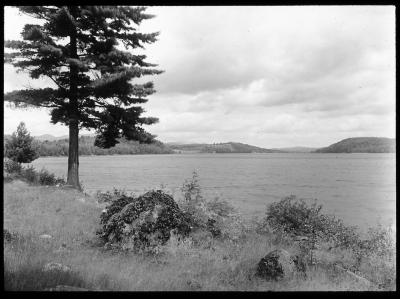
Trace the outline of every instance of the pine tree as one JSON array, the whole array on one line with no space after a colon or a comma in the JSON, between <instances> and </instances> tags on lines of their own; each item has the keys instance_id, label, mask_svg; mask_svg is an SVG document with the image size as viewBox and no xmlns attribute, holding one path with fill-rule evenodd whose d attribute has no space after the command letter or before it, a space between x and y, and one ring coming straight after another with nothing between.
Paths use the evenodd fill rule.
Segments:
<instances>
[{"instance_id":1,"label":"pine tree","mask_svg":"<svg viewBox=\"0 0 400 299\"><path fill-rule=\"evenodd\" d=\"M11 160L18 163L29 163L38 158L38 153L37 148L33 146L32 142L33 140L25 126L24 122L21 122L17 128L17 132L13 132L10 139L6 141L5 146L5 156Z\"/></svg>"},{"instance_id":2,"label":"pine tree","mask_svg":"<svg viewBox=\"0 0 400 299\"><path fill-rule=\"evenodd\" d=\"M144 130L142 126L158 122L157 118L140 116L145 111L139 104L146 103L146 97L155 92L152 81L142 84L132 84L130 80L147 75L159 74L163 71L153 69L157 65L145 62L146 56L132 53L139 48L143 49L145 44L154 43L159 33L144 34L137 31L141 21L155 17L145 13L145 7L109 6L22 6L18 9L25 14L44 21L43 25L26 24L22 32L23 41L5 41L5 47L13 49L13 52L5 54L5 62L10 63L19 70L27 71L32 78L47 77L55 84L53 88L28 89L9 92L4 99L17 107L37 106L50 108L51 120L53 124L60 123L69 126L69 148L67 184L80 189L78 170L79 165L78 146L78 135L81 128L95 129L96 133L95 146L109 148L118 144L118 138L124 137L128 140L136 140L142 143L152 143L155 137Z\"/></svg>"}]
</instances>

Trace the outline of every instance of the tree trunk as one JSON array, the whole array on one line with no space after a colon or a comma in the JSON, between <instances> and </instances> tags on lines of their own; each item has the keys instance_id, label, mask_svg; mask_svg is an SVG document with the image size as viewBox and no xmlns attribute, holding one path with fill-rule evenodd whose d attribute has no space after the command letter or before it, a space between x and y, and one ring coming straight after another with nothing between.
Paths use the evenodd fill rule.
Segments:
<instances>
[{"instance_id":1,"label":"tree trunk","mask_svg":"<svg viewBox=\"0 0 400 299\"><path fill-rule=\"evenodd\" d=\"M69 107L69 145L68 168L68 173L67 184L79 190L83 190L82 189L79 182L79 143L78 145L79 139L78 140L79 130L79 121L78 114L79 116L78 105L78 68L75 64L70 64L70 84ZM77 54L77 35L76 28L72 28L70 34L70 56L77 59L79 58ZM75 17L76 15L76 7L72 6L69 9L72 16Z\"/></svg>"},{"instance_id":2,"label":"tree trunk","mask_svg":"<svg viewBox=\"0 0 400 299\"><path fill-rule=\"evenodd\" d=\"M81 187L79 181L79 151L78 140L79 142L78 136L79 132L78 123L78 119L71 119L69 126L69 145L68 168L68 173L67 184L81 191Z\"/></svg>"}]
</instances>

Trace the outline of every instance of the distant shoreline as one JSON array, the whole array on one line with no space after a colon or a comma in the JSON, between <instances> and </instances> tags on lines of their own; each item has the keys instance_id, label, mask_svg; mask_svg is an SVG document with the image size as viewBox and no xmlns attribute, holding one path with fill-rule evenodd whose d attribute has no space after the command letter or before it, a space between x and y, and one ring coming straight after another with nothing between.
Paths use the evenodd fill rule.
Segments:
<instances>
[{"instance_id":1,"label":"distant shoreline","mask_svg":"<svg viewBox=\"0 0 400 299\"><path fill-rule=\"evenodd\" d=\"M80 155L80 157L89 157L112 156L142 156L149 155L156 156L169 155L167 156L174 155L194 155L198 154L203 155L221 155L244 154L260 155L273 154L297 154L295 155L302 154L318 154L322 155L333 154L347 154L345 155L352 154L397 154L394 152L354 152L348 153L344 152L340 153L313 152L282 152L260 153L255 152L253 153L236 152L222 153L218 153L196 152L186 152L178 153L161 153L157 154L153 153L126 154L120 154L90 155ZM46 156L41 156L38 158L67 157L69 155L48 155Z\"/></svg>"}]
</instances>

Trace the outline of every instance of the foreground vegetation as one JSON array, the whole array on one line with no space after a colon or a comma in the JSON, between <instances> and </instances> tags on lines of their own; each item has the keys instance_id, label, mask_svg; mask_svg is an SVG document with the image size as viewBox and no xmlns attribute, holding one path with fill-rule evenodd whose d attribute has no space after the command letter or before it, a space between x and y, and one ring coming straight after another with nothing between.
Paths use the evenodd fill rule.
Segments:
<instances>
[{"instance_id":1,"label":"foreground vegetation","mask_svg":"<svg viewBox=\"0 0 400 299\"><path fill-rule=\"evenodd\" d=\"M31 185L38 185L53 186L57 185L59 186L65 184L64 178L57 177L52 173L49 172L44 168L38 171L32 166L22 166L22 164L8 159L3 160L4 165L4 169L3 174L4 182L9 182L17 179L27 183Z\"/></svg>"},{"instance_id":2,"label":"foreground vegetation","mask_svg":"<svg viewBox=\"0 0 400 299\"><path fill-rule=\"evenodd\" d=\"M244 221L234 209L225 202L218 199L204 199L195 176L184 184L181 198L176 199L182 210L193 215L198 228L192 231L188 237L182 238L173 234L165 244L149 251L136 251L114 248L108 249L96 233L101 230L100 219L104 208L125 194L117 190L92 196L64 187L33 185L14 179L4 184L4 228L6 229L4 243L5 290L42 290L60 285L67 285L97 290L129 291L160 290L166 291L227 290L250 291L355 290L395 290L395 262L394 243L390 240L390 232L382 227L371 230L367 239L360 236L355 228L345 226L340 220L322 213L322 208L315 203L310 204L292 197L269 206L265 218L258 221ZM278 281L268 281L256 275L257 264L267 253L277 248L282 248L293 254L303 256L307 263L305 270ZM52 273L44 271L44 266L50 262L60 263L71 268L69 272ZM220 215L215 227L219 229L220 234L212 234L207 228L206 216L211 213ZM298 243L295 234L309 237L305 243ZM357 279L357 275L366 278L370 283ZM332 232L325 238L327 231Z\"/></svg>"}]
</instances>

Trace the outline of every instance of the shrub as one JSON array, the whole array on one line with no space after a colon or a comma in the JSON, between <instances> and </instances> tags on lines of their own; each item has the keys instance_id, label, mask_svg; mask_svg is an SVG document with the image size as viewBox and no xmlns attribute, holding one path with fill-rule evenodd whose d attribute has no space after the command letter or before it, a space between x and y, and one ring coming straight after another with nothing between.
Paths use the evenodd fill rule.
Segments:
<instances>
[{"instance_id":1,"label":"shrub","mask_svg":"<svg viewBox=\"0 0 400 299\"><path fill-rule=\"evenodd\" d=\"M39 173L38 172L39 178L39 183L42 185L54 185L56 180L56 178L54 174L50 173L46 170L45 169L41 169Z\"/></svg>"},{"instance_id":2,"label":"shrub","mask_svg":"<svg viewBox=\"0 0 400 299\"><path fill-rule=\"evenodd\" d=\"M185 181L181 189L183 196L183 200L179 204L181 208L189 217L191 225L195 230L204 230L210 232L213 237L221 237L225 238L236 239L240 237L244 231L244 225L242 219L233 206L228 202L217 197L213 198L212 200L208 200L201 195L201 187L198 181L198 174L193 172L192 178Z\"/></svg>"},{"instance_id":3,"label":"shrub","mask_svg":"<svg viewBox=\"0 0 400 299\"><path fill-rule=\"evenodd\" d=\"M390 226L386 228L381 225L376 226L378 227L373 228L369 228L367 233L368 239L364 241L363 246L367 251L372 252L381 257L386 256L392 256L395 252L395 243L393 237L393 232Z\"/></svg>"},{"instance_id":4,"label":"shrub","mask_svg":"<svg viewBox=\"0 0 400 299\"><path fill-rule=\"evenodd\" d=\"M20 174L21 172L22 168L21 164L12 160L8 159L7 158L4 162L4 170L9 174Z\"/></svg>"},{"instance_id":5,"label":"shrub","mask_svg":"<svg viewBox=\"0 0 400 299\"><path fill-rule=\"evenodd\" d=\"M6 164L8 165L5 171L11 171L10 173L15 175L11 178L19 178L24 180L31 184L48 185L52 185L50 186L61 184L65 184L65 179L57 177L53 174L49 172L45 169L41 169L38 173L31 165L27 167L22 167L19 163L9 160Z\"/></svg>"},{"instance_id":6,"label":"shrub","mask_svg":"<svg viewBox=\"0 0 400 299\"><path fill-rule=\"evenodd\" d=\"M350 254L349 259L344 266L349 269L356 272L361 270L365 273L369 275L372 280L387 287L393 285L393 275L395 267L395 244L393 240L391 230L380 226L368 229L367 238L362 241L361 236L356 227L345 225L342 220L334 216L321 213L322 206L315 201L308 205L304 200L298 199L294 196L290 196L268 206L266 216L263 223L264 231L272 231L276 235L283 236L293 241L293 236L305 236L304 240L299 241L300 256L303 261L309 260L313 265L313 253L316 248L317 243L328 245L329 250L336 248Z\"/></svg>"},{"instance_id":7,"label":"shrub","mask_svg":"<svg viewBox=\"0 0 400 299\"><path fill-rule=\"evenodd\" d=\"M314 243L319 239L334 243L336 247L349 248L359 243L359 236L355 227L345 225L342 220L330 215L321 214L322 205L317 204L317 200L308 205L303 199L299 199L294 196L289 196L278 202L270 204L267 209L266 217L264 221L264 225L268 225L273 231L280 230L292 236L304 236L310 239Z\"/></svg>"},{"instance_id":8,"label":"shrub","mask_svg":"<svg viewBox=\"0 0 400 299\"><path fill-rule=\"evenodd\" d=\"M39 181L38 176L33 166L29 166L27 167L22 169L21 173L21 177L27 181L28 182L32 184L37 184Z\"/></svg>"},{"instance_id":9,"label":"shrub","mask_svg":"<svg viewBox=\"0 0 400 299\"><path fill-rule=\"evenodd\" d=\"M54 174L49 172L45 169L41 169L39 173L37 174L38 176L38 180L40 185L48 185L53 186L59 184L65 184L65 182L63 178L56 177Z\"/></svg>"},{"instance_id":10,"label":"shrub","mask_svg":"<svg viewBox=\"0 0 400 299\"><path fill-rule=\"evenodd\" d=\"M183 196L183 200L179 204L180 208L187 214L190 220L191 226L195 229L205 229L213 227L216 220L211 218L210 212L207 206L207 202L206 201L201 194L201 190L200 186L198 182L198 174L195 172L193 172L192 178L185 181L181 189Z\"/></svg>"}]
</instances>

